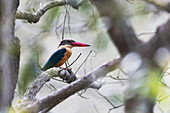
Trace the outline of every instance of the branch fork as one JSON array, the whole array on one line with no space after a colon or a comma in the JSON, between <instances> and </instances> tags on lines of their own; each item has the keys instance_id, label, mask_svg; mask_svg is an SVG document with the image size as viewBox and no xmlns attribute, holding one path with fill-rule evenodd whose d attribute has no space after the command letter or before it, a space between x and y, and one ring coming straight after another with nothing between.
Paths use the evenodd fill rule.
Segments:
<instances>
[{"instance_id":1,"label":"branch fork","mask_svg":"<svg viewBox=\"0 0 170 113\"><path fill-rule=\"evenodd\" d=\"M100 66L92 71L88 74L82 78L78 79L74 79L76 80L67 85L44 98L40 100L35 99L36 95L45 83L49 81L51 78L56 77L65 76L61 74L65 74L70 76L70 72L63 72L67 70L61 70L57 68L53 68L48 70L40 75L39 76L32 84L29 89L28 89L24 95L23 99L21 101L16 107L17 111L23 113L23 112L32 113L36 113L42 111L45 113L46 112L47 112L55 106L67 98L79 91L90 87L91 88L99 89L103 84L103 82L100 83L96 81L97 79L118 68L121 60L121 58L115 58L115 59Z\"/></svg>"}]
</instances>

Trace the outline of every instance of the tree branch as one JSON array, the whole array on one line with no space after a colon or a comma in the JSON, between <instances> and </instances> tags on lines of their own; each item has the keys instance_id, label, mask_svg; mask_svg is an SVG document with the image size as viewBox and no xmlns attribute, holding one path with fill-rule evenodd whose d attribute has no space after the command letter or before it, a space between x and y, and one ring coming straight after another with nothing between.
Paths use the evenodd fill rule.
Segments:
<instances>
[{"instance_id":1,"label":"tree branch","mask_svg":"<svg viewBox=\"0 0 170 113\"><path fill-rule=\"evenodd\" d=\"M35 97L36 95L45 83L49 81L52 77L57 77L59 74L59 69L58 68L55 70L52 69L42 73L41 75L37 77L35 81L33 82L29 88L25 93L24 95L24 99L36 100L35 99Z\"/></svg>"},{"instance_id":2,"label":"tree branch","mask_svg":"<svg viewBox=\"0 0 170 113\"><path fill-rule=\"evenodd\" d=\"M14 36L15 20L15 13L19 4L19 0L1 0L0 3L0 112L8 112L8 111L11 106L12 101L14 97L14 93L16 86L18 78L19 69L20 53L20 42L18 38Z\"/></svg>"},{"instance_id":3,"label":"tree branch","mask_svg":"<svg viewBox=\"0 0 170 113\"><path fill-rule=\"evenodd\" d=\"M144 44L144 47L142 47L146 50L142 52L145 52L141 54L146 56L144 57L146 57L151 60L153 60L153 58L155 54L155 53L159 48L164 47L168 48L170 51L170 40L169 35L170 37L170 31L169 33L170 29L170 18L167 22L157 28L157 30L155 34L152 38L148 43Z\"/></svg>"},{"instance_id":4,"label":"tree branch","mask_svg":"<svg viewBox=\"0 0 170 113\"><path fill-rule=\"evenodd\" d=\"M55 0L53 1L52 1L42 6L34 13L27 12L25 11L26 12L17 11L16 15L16 19L22 19L26 20L31 23L37 23L42 15L47 11L52 8L54 7L66 5L66 1L64 0Z\"/></svg>"},{"instance_id":5,"label":"tree branch","mask_svg":"<svg viewBox=\"0 0 170 113\"><path fill-rule=\"evenodd\" d=\"M154 56L157 50L161 47L168 46L170 47L169 43L170 41L169 37L170 35L170 25L169 21L165 24L158 28L157 32L152 40L145 44L142 41L138 40L134 31L127 19L123 16L121 9L119 5L116 1L112 0L107 0L107 2L103 0L92 0L95 5L97 8L101 16L104 16L110 18L110 22L109 25L111 26L108 32L111 38L118 49L123 59L125 56L125 62L124 67L128 67L128 65L126 65L127 61L128 61L139 55L139 59L133 61L139 62L141 59L141 63L137 69L134 69L135 65L133 68L133 73L128 72L130 84L129 85L129 91L126 95L125 106L125 112L128 113L136 112L147 113L152 113L153 111L154 102L157 92L153 95L153 90L157 90L152 88L148 85L146 83L150 78L150 76L158 77L160 76L161 70L160 66L156 65L155 61L154 60ZM152 83L156 88L157 86L157 81L153 79ZM144 95L142 94L140 89L144 89L143 91L147 90L146 94ZM134 55L130 56L130 52L135 52ZM149 74L154 73L153 75ZM137 85L137 88L134 87Z\"/></svg>"},{"instance_id":6,"label":"tree branch","mask_svg":"<svg viewBox=\"0 0 170 113\"><path fill-rule=\"evenodd\" d=\"M88 74L82 78L77 80L76 81L71 83L55 92L40 100L32 101L28 104L24 106L20 107L18 106L19 113L20 112L36 113L39 112L46 112L48 111L61 102L72 95L79 91L88 87L96 80L101 77L106 75L108 73L118 68L121 59L117 58L113 60L105 64L104 64L97 68L92 71ZM45 81L49 79L44 79ZM41 82L40 85L41 83L40 87L42 84ZM49 76L46 77L49 78ZM32 87L33 89L35 88L33 87ZM33 95L34 97L35 95L35 94ZM39 86L38 89L40 88ZM36 83L38 84L40 83ZM32 93L30 94L32 95Z\"/></svg>"},{"instance_id":7,"label":"tree branch","mask_svg":"<svg viewBox=\"0 0 170 113\"><path fill-rule=\"evenodd\" d=\"M142 42L137 38L135 33L127 18L124 17L122 13L122 10L118 3L114 0L107 0L107 2L103 0L92 0L92 1L97 8L99 12L101 17L106 17L110 19L110 22L107 24L105 25L110 25L110 28L108 32L112 41L113 41L122 57L123 57L128 53L132 51L136 51L138 48L138 47Z\"/></svg>"}]
</instances>

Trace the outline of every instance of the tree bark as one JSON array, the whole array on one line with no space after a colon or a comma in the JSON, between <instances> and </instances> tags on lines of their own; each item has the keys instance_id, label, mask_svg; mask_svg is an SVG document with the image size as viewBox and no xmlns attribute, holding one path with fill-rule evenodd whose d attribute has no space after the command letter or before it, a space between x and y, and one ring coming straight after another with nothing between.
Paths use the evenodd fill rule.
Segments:
<instances>
[{"instance_id":1,"label":"tree bark","mask_svg":"<svg viewBox=\"0 0 170 113\"><path fill-rule=\"evenodd\" d=\"M1 0L0 3L0 84L0 112L7 112L7 108L8 110L10 106L14 96L14 92L16 85L18 77L20 54L20 50L19 39L13 35L15 30L14 28L15 26L15 15L17 8L19 4L19 0Z\"/></svg>"},{"instance_id":2,"label":"tree bark","mask_svg":"<svg viewBox=\"0 0 170 113\"><path fill-rule=\"evenodd\" d=\"M125 97L125 113L153 113L153 109L155 102L157 91L158 79L160 79L162 70L162 67L155 62L154 58L156 53L159 48L164 47L168 49L170 49L169 39L170 33L168 32L170 29L169 25L170 21L163 25L158 28L156 33L154 37L147 43L145 43L137 39L136 35L128 20L122 13L122 9L116 1L112 0L92 0L92 1L97 8L101 16L104 16L110 19L110 20L109 24L110 28L108 31L108 35L109 34L112 41L113 41L122 57L122 61L128 62L126 61L133 59L130 65L133 65L133 62L137 62L142 61L137 69L133 69L136 67L134 66L132 70L133 70L133 74L132 72L126 72L129 76L129 88ZM135 59L132 57L139 57L139 59ZM128 67L128 65L121 63L126 67ZM155 89L151 86L155 86ZM149 81L150 84L146 83Z\"/></svg>"},{"instance_id":3,"label":"tree bark","mask_svg":"<svg viewBox=\"0 0 170 113\"><path fill-rule=\"evenodd\" d=\"M57 74L60 74L57 69L56 71L51 70L47 73L45 72L40 75L43 79L39 79L40 77L35 80L33 84L28 90L25 94L24 98L21 101L16 108L16 111L17 109L19 113L36 113L42 111L40 112L46 113L58 104L77 92L83 89L85 89L89 87L94 86L94 81L112 71L118 68L121 58L115 58L115 59L100 66L90 72L85 76L79 79L56 91L51 94L50 94L44 98L43 98L40 100L36 100L35 97L38 92L42 86L47 81L52 77L55 75L56 76L60 76ZM52 75L48 75L51 73ZM53 72L54 74L52 74Z\"/></svg>"}]
</instances>

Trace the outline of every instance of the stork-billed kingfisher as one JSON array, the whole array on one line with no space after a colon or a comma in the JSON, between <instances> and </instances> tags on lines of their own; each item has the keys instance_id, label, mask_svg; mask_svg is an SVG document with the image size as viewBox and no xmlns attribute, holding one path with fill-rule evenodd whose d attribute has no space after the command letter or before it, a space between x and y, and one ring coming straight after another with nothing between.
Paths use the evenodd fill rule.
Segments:
<instances>
[{"instance_id":1,"label":"stork-billed kingfisher","mask_svg":"<svg viewBox=\"0 0 170 113\"><path fill-rule=\"evenodd\" d=\"M43 68L41 69L44 71L50 68L55 67L59 67L65 63L70 57L72 53L72 48L75 47L86 47L91 45L81 43L79 42L75 42L74 40L68 39L64 39L66 40L62 40L60 43L56 52L54 52L45 64Z\"/></svg>"}]
</instances>

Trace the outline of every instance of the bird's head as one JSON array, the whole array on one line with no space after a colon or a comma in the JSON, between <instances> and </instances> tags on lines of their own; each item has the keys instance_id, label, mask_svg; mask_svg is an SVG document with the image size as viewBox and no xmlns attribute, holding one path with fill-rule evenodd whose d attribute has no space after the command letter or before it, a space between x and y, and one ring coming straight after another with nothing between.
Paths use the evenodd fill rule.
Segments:
<instances>
[{"instance_id":1,"label":"bird's head","mask_svg":"<svg viewBox=\"0 0 170 113\"><path fill-rule=\"evenodd\" d=\"M60 42L59 47L62 46L70 46L71 48L74 47L85 47L90 46L90 45L78 42L73 41L75 40L68 39L64 39L66 40L63 40Z\"/></svg>"}]
</instances>

